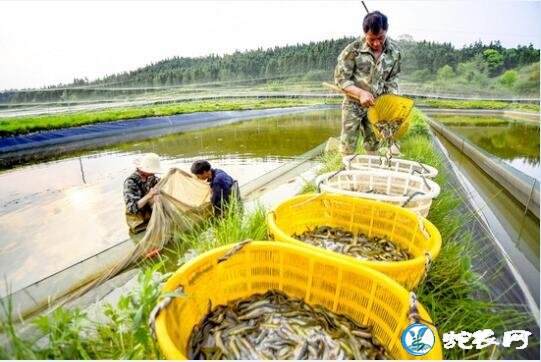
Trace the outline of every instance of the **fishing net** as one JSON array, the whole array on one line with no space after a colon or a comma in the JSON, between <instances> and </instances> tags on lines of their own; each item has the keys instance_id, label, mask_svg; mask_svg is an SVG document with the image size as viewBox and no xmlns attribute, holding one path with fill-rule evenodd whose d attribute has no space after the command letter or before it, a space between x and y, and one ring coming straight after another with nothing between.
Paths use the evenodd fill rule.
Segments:
<instances>
[{"instance_id":1,"label":"fishing net","mask_svg":"<svg viewBox=\"0 0 541 362\"><path fill-rule=\"evenodd\" d=\"M109 270L106 271L93 281L71 294L64 300L59 303L61 305L82 295L109 279L152 250L162 249L173 236L175 232L187 230L210 215L211 211L211 206L210 202L211 190L207 183L182 170L173 168L161 179L157 185L160 191L155 198L151 216L144 235L138 243L132 253L128 255Z\"/></svg>"},{"instance_id":2,"label":"fishing net","mask_svg":"<svg viewBox=\"0 0 541 362\"><path fill-rule=\"evenodd\" d=\"M207 183L196 178L184 171L179 169L173 168L159 181L158 186L160 193L156 196L151 217L148 224L145 235L138 245L146 251L156 248L162 248L165 244L172 236L175 231L189 230L191 226L209 216L211 211L211 206L210 202L211 190Z\"/></svg>"},{"instance_id":3,"label":"fishing net","mask_svg":"<svg viewBox=\"0 0 541 362\"><path fill-rule=\"evenodd\" d=\"M369 108L367 115L369 121L376 136L381 139L397 140L405 134L409 127L410 121L412 116L411 112L413 108L414 102L412 99L392 94L385 94L376 98L374 106Z\"/></svg>"}]
</instances>

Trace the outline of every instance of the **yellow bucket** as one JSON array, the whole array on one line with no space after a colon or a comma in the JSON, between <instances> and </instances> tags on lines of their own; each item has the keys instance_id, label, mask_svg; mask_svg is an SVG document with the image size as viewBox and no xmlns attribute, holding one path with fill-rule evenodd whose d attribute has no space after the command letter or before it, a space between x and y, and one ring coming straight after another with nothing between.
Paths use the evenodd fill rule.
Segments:
<instances>
[{"instance_id":1,"label":"yellow bucket","mask_svg":"<svg viewBox=\"0 0 541 362\"><path fill-rule=\"evenodd\" d=\"M435 226L427 220L406 209L393 205L377 201L336 194L305 194L288 199L279 204L267 214L267 221L270 237L275 240L287 242L308 248L312 248L324 253L329 253L342 259L354 262L358 265L367 266L384 273L410 290L417 286L425 274L426 263L438 256L441 246L441 235ZM386 237L399 245L410 253L415 258L409 260L396 262L368 261L362 261L350 256L337 253L313 246L293 238L292 234L300 234L317 226L324 226L338 227L353 232L361 232L371 237L375 236Z\"/></svg>"},{"instance_id":2,"label":"yellow bucket","mask_svg":"<svg viewBox=\"0 0 541 362\"><path fill-rule=\"evenodd\" d=\"M410 323L408 316L410 300L408 291L386 276L374 270L309 249L290 244L271 242L250 242L239 249L240 244L216 248L197 257L181 267L166 283L163 290L171 292L181 287L186 296L173 298L169 304L160 311L156 319L156 334L160 348L167 359L186 359L189 340L192 330L208 312L209 301L215 306L237 299L272 290L281 291L291 297L300 298L310 305L321 305L338 314L345 314L359 323L373 326L373 334L394 359L442 359L442 346L437 330L429 324L435 338L435 345L425 356L413 357L401 345L401 334ZM424 308L416 302L421 318L431 323L430 317Z\"/></svg>"},{"instance_id":3,"label":"yellow bucket","mask_svg":"<svg viewBox=\"0 0 541 362\"><path fill-rule=\"evenodd\" d=\"M367 113L367 117L372 126L373 131L378 138L383 138L375 125L380 121L402 122L400 128L395 133L392 138L393 140L397 140L405 134L409 127L412 116L411 112L413 108L414 102L412 99L392 94L385 94L376 98L374 106L370 107Z\"/></svg>"}]
</instances>

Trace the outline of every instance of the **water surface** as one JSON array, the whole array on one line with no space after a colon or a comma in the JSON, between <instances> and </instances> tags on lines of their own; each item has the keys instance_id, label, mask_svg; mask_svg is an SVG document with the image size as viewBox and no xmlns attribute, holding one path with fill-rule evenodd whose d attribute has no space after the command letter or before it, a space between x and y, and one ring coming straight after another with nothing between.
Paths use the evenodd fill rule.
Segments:
<instances>
[{"instance_id":1,"label":"water surface","mask_svg":"<svg viewBox=\"0 0 541 362\"><path fill-rule=\"evenodd\" d=\"M193 161L200 158L207 158L214 167L222 168L238 180L240 185L265 174L325 141L328 137L337 135L340 130L340 110L307 112L306 113L240 122L232 125L172 135L71 154L56 160L23 166L0 172L0 271L0 277L6 277L14 291L35 282L128 238L128 229L125 223L122 190L123 181L134 169L133 160L146 152L154 152L162 156L164 168L175 167L188 170ZM5 288L1 288L0 296L5 294Z\"/></svg>"}]
</instances>

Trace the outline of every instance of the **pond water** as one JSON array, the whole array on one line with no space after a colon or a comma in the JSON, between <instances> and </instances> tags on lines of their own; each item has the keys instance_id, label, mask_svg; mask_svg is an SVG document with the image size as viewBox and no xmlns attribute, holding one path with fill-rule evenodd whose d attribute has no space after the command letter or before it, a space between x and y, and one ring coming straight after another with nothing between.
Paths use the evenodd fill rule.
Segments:
<instances>
[{"instance_id":1,"label":"pond water","mask_svg":"<svg viewBox=\"0 0 541 362\"><path fill-rule=\"evenodd\" d=\"M510 260L522 277L536 302L539 306L539 284L540 280L539 267L539 220L530 212L524 213L524 206L514 199L508 192L442 136L438 135L438 139L442 142L451 159L457 166L464 179L465 184L469 192L467 197L471 197L485 218L496 238L507 254ZM518 123L494 126L455 126L449 127L464 136L486 151L501 158L525 174L540 179L541 175L539 161L539 125Z\"/></svg>"},{"instance_id":2,"label":"pond water","mask_svg":"<svg viewBox=\"0 0 541 362\"><path fill-rule=\"evenodd\" d=\"M193 161L200 158L207 158L214 167L222 168L238 180L241 185L267 173L322 143L329 137L340 134L340 110L320 111L239 122L231 125L172 135L71 154L56 160L0 171L0 271L0 278L7 280L13 292L95 254L128 238L128 229L125 223L122 190L123 181L134 169L133 162L141 153L154 152L162 157L164 168L175 167L188 170ZM0 286L0 295L4 295L7 289Z\"/></svg>"},{"instance_id":3,"label":"pond water","mask_svg":"<svg viewBox=\"0 0 541 362\"><path fill-rule=\"evenodd\" d=\"M540 148L540 129L539 124L535 124L522 122L510 122L503 125L479 126L450 126L449 128L465 137L473 143L489 153L498 157L525 174L535 178L541 181Z\"/></svg>"}]
</instances>

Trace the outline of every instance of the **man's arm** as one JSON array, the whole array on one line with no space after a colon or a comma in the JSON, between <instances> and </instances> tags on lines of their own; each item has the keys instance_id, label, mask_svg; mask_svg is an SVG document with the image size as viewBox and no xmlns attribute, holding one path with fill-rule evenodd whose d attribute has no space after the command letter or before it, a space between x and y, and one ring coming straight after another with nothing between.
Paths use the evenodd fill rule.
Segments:
<instances>
[{"instance_id":1,"label":"man's arm","mask_svg":"<svg viewBox=\"0 0 541 362\"><path fill-rule=\"evenodd\" d=\"M129 179L124 182L124 190L123 194L127 209L129 213L135 214L141 210L153 197L159 193L157 186L155 186L145 195L141 197L138 187L134 181Z\"/></svg>"},{"instance_id":2,"label":"man's arm","mask_svg":"<svg viewBox=\"0 0 541 362\"><path fill-rule=\"evenodd\" d=\"M354 85L353 76L355 65L355 55L353 52L353 45L349 44L340 54L337 59L337 64L335 68L334 76L336 85L345 90L348 87Z\"/></svg>"},{"instance_id":3,"label":"man's arm","mask_svg":"<svg viewBox=\"0 0 541 362\"><path fill-rule=\"evenodd\" d=\"M384 89L384 93L397 94L399 93L398 76L401 70L401 53L398 53L397 58L393 67L388 77L385 81Z\"/></svg>"},{"instance_id":4,"label":"man's arm","mask_svg":"<svg viewBox=\"0 0 541 362\"><path fill-rule=\"evenodd\" d=\"M355 68L355 57L356 57L353 43L347 46L341 53L337 59L334 76L336 85L357 97L362 106L367 107L374 105L374 99L371 93L356 86L353 80L353 76Z\"/></svg>"},{"instance_id":5,"label":"man's arm","mask_svg":"<svg viewBox=\"0 0 541 362\"><path fill-rule=\"evenodd\" d=\"M124 187L123 194L126 206L128 212L132 214L136 214L140 209L137 202L141 200L141 196L135 183L132 179L127 179L124 183Z\"/></svg>"},{"instance_id":6,"label":"man's arm","mask_svg":"<svg viewBox=\"0 0 541 362\"><path fill-rule=\"evenodd\" d=\"M222 203L223 205L224 188L221 182L215 182L212 187L211 203L212 203L215 214L218 215L221 213Z\"/></svg>"}]
</instances>

